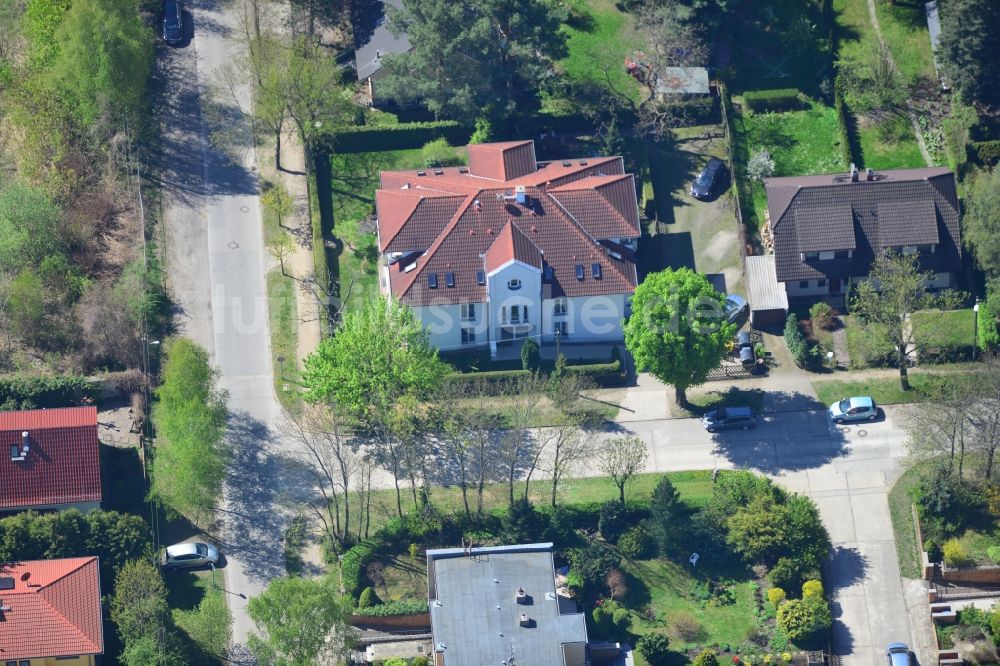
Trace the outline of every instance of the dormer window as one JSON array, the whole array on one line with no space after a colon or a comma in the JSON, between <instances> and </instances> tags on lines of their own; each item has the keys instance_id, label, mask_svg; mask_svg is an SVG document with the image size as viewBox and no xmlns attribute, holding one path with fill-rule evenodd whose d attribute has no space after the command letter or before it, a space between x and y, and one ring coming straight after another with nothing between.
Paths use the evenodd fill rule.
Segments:
<instances>
[{"instance_id":1,"label":"dormer window","mask_svg":"<svg viewBox=\"0 0 1000 666\"><path fill-rule=\"evenodd\" d=\"M438 286L438 277L436 273L428 273L428 287L435 290Z\"/></svg>"},{"instance_id":2,"label":"dormer window","mask_svg":"<svg viewBox=\"0 0 1000 666\"><path fill-rule=\"evenodd\" d=\"M807 252L803 254L803 261L818 260L819 258L819 252L816 251L812 252Z\"/></svg>"},{"instance_id":3,"label":"dormer window","mask_svg":"<svg viewBox=\"0 0 1000 666\"><path fill-rule=\"evenodd\" d=\"M575 267L575 276L578 281L583 281L585 276L584 270L584 266L581 264L577 264Z\"/></svg>"},{"instance_id":4,"label":"dormer window","mask_svg":"<svg viewBox=\"0 0 1000 666\"><path fill-rule=\"evenodd\" d=\"M447 288L453 288L455 285L455 272L447 272L445 276L445 280Z\"/></svg>"},{"instance_id":5,"label":"dormer window","mask_svg":"<svg viewBox=\"0 0 1000 666\"><path fill-rule=\"evenodd\" d=\"M508 290L515 291L520 289L522 285L521 280L517 278L513 278L508 281L507 286Z\"/></svg>"}]
</instances>

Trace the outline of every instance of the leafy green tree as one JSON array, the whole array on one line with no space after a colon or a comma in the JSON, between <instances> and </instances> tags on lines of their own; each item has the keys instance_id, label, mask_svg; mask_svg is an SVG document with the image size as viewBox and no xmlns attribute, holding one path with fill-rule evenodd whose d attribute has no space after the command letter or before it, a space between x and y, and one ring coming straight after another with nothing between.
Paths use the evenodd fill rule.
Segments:
<instances>
[{"instance_id":1,"label":"leafy green tree","mask_svg":"<svg viewBox=\"0 0 1000 666\"><path fill-rule=\"evenodd\" d=\"M599 513L598 528L605 540L611 543L617 543L624 530L628 527L629 519L629 513L625 504L618 500L609 500L602 505Z\"/></svg>"},{"instance_id":2,"label":"leafy green tree","mask_svg":"<svg viewBox=\"0 0 1000 666\"><path fill-rule=\"evenodd\" d=\"M333 337L325 339L316 351L306 359L303 382L307 388L306 399L314 402L333 401L362 423L372 415L387 414L403 395L425 399L438 385L450 368L439 359L437 350L430 345L427 332L408 307L394 300L371 299L360 311L348 313Z\"/></svg>"},{"instance_id":3,"label":"leafy green tree","mask_svg":"<svg viewBox=\"0 0 1000 666\"><path fill-rule=\"evenodd\" d=\"M908 361L907 355L914 343L913 328L908 321L911 314L919 310L939 307L944 309L958 302L955 294L931 294L925 290L925 284L933 276L919 269L917 256L890 252L876 257L869 271L869 279L856 284L851 299L851 312L864 323L877 325L874 329L886 342L894 347L901 388L906 391L910 390L907 371Z\"/></svg>"},{"instance_id":4,"label":"leafy green tree","mask_svg":"<svg viewBox=\"0 0 1000 666\"><path fill-rule=\"evenodd\" d=\"M962 229L965 243L975 256L981 268L989 274L995 276L1000 276L1000 167L990 172L981 172L972 182L967 191Z\"/></svg>"},{"instance_id":5,"label":"leafy green tree","mask_svg":"<svg viewBox=\"0 0 1000 666\"><path fill-rule=\"evenodd\" d=\"M650 533L649 526L644 522L625 531L621 536L616 544L620 552L626 557L630 559L643 559L650 554L655 545L653 538Z\"/></svg>"},{"instance_id":6,"label":"leafy green tree","mask_svg":"<svg viewBox=\"0 0 1000 666\"><path fill-rule=\"evenodd\" d=\"M326 659L344 658L351 645L351 631L347 622L351 604L339 594L331 577L312 579L294 577L273 579L262 594L250 600L247 610L259 633L249 636L248 647L261 662L281 666L304 666L317 663L325 663Z\"/></svg>"},{"instance_id":7,"label":"leafy green tree","mask_svg":"<svg viewBox=\"0 0 1000 666\"><path fill-rule=\"evenodd\" d=\"M795 554L805 567L818 570L827 558L831 544L829 535L822 521L815 503L812 499L799 495L788 495L783 503L783 516L788 525L785 552Z\"/></svg>"},{"instance_id":8,"label":"leafy green tree","mask_svg":"<svg viewBox=\"0 0 1000 666\"><path fill-rule=\"evenodd\" d=\"M950 0L941 6L941 29L940 54L946 75L967 101L973 101L986 105L1000 103L1000 63L996 56L996 45L1000 39L1000 5L990 0Z\"/></svg>"},{"instance_id":9,"label":"leafy green tree","mask_svg":"<svg viewBox=\"0 0 1000 666\"><path fill-rule=\"evenodd\" d=\"M111 605L111 616L117 627L120 636L127 642L151 633L158 627L165 624L170 612L166 599L167 589L159 571L153 563L146 559L139 559L126 562L117 575L115 582L115 591Z\"/></svg>"},{"instance_id":10,"label":"leafy green tree","mask_svg":"<svg viewBox=\"0 0 1000 666\"><path fill-rule=\"evenodd\" d=\"M520 352L521 360L523 369L532 371L537 370L540 362L540 349L538 343L532 338L526 338L522 344Z\"/></svg>"},{"instance_id":11,"label":"leafy green tree","mask_svg":"<svg viewBox=\"0 0 1000 666\"><path fill-rule=\"evenodd\" d=\"M693 666L721 666L717 655L714 650L707 648L696 656L693 662Z\"/></svg>"},{"instance_id":12,"label":"leafy green tree","mask_svg":"<svg viewBox=\"0 0 1000 666\"><path fill-rule=\"evenodd\" d=\"M674 385L677 403L687 405L686 391L689 387L704 382L711 370L719 366L727 352L726 345L735 334L736 326L726 321L724 314L724 298L711 285L705 277L687 268L649 274L636 289L632 303L632 314L624 326L625 343L639 367L647 370L663 382Z\"/></svg>"},{"instance_id":13,"label":"leafy green tree","mask_svg":"<svg viewBox=\"0 0 1000 666\"><path fill-rule=\"evenodd\" d=\"M299 37L293 41L285 51L285 59L277 61L283 69L278 74L283 82L282 90L289 116L293 121L303 144L313 158L315 149L354 121L355 111L351 91L343 85L343 75L340 67L317 40L306 37Z\"/></svg>"},{"instance_id":14,"label":"leafy green tree","mask_svg":"<svg viewBox=\"0 0 1000 666\"><path fill-rule=\"evenodd\" d=\"M446 0L404 0L402 10L388 9L393 31L406 31L413 48L412 52L384 57L387 74L379 82L382 95L401 101L419 99L437 116L442 115L471 122L483 115L484 110L491 110L501 117L507 117L535 96L541 84L551 74L552 62L565 54L565 34L559 27L566 13L552 0L517 0L501 3L479 0L457 3Z\"/></svg>"},{"instance_id":15,"label":"leafy green tree","mask_svg":"<svg viewBox=\"0 0 1000 666\"><path fill-rule=\"evenodd\" d=\"M669 640L666 635L659 633L647 633L640 637L637 642L636 647L649 664L653 666L662 666L669 662Z\"/></svg>"},{"instance_id":16,"label":"leafy green tree","mask_svg":"<svg viewBox=\"0 0 1000 666\"><path fill-rule=\"evenodd\" d=\"M217 388L218 371L210 366L206 351L191 340L176 338L166 342L161 386L156 390L157 402L152 410L157 436L151 472L152 478L151 495L170 510L185 516L197 523L208 520L213 512L221 489L230 452L224 438L227 412L227 395Z\"/></svg>"},{"instance_id":17,"label":"leafy green tree","mask_svg":"<svg viewBox=\"0 0 1000 666\"><path fill-rule=\"evenodd\" d=\"M52 66L52 74L57 84L68 98L75 117L82 125L93 125L100 117L125 112L133 113L134 123L143 102L153 57L152 34L141 18L139 0L74 0L56 32L55 38L59 45Z\"/></svg>"},{"instance_id":18,"label":"leafy green tree","mask_svg":"<svg viewBox=\"0 0 1000 666\"><path fill-rule=\"evenodd\" d=\"M594 541L584 548L571 551L569 556L571 568L571 572L578 576L584 589L588 591L596 591L603 585L609 572L620 563L620 558L608 547L599 541Z\"/></svg>"},{"instance_id":19,"label":"leafy green tree","mask_svg":"<svg viewBox=\"0 0 1000 666\"><path fill-rule=\"evenodd\" d=\"M777 623L788 635L793 642L797 643L817 640L828 632L832 623L832 618L829 605L823 597L809 597L802 599L794 599L786 601L777 609Z\"/></svg>"},{"instance_id":20,"label":"leafy green tree","mask_svg":"<svg viewBox=\"0 0 1000 666\"><path fill-rule=\"evenodd\" d=\"M600 470L612 479L619 491L619 500L624 507L625 503L625 487L639 473L645 468L648 455L646 444L642 439L634 436L611 438L604 442L601 448L599 463Z\"/></svg>"},{"instance_id":21,"label":"leafy green tree","mask_svg":"<svg viewBox=\"0 0 1000 666\"><path fill-rule=\"evenodd\" d=\"M545 516L538 512L530 501L523 497L518 497L512 503L502 521L502 533L504 541L512 544L537 542L544 539L548 524Z\"/></svg>"},{"instance_id":22,"label":"leafy green tree","mask_svg":"<svg viewBox=\"0 0 1000 666\"><path fill-rule=\"evenodd\" d=\"M748 561L752 563L762 562L773 563L784 550L789 537L789 530L783 506L778 504L771 495L762 495L755 498L747 505L736 511L727 522L729 543Z\"/></svg>"},{"instance_id":23,"label":"leafy green tree","mask_svg":"<svg viewBox=\"0 0 1000 666\"><path fill-rule=\"evenodd\" d=\"M650 499L650 515L649 522L661 553L670 552L687 528L686 509L680 499L679 493L667 476L663 474L654 487Z\"/></svg>"}]
</instances>

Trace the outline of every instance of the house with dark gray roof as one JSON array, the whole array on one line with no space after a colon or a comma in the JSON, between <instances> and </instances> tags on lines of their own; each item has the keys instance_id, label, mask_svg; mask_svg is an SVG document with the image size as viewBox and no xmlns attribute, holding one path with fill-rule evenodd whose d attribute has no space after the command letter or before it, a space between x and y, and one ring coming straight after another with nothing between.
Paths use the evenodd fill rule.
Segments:
<instances>
[{"instance_id":1,"label":"house with dark gray roof","mask_svg":"<svg viewBox=\"0 0 1000 666\"><path fill-rule=\"evenodd\" d=\"M382 172L376 199L378 243L382 256L381 291L408 305L428 330L433 344L443 351L474 347L514 346L530 336L541 344L574 343L597 345L622 342L622 326L637 280L635 252L640 231L634 176L625 172L621 156L537 161L532 140L468 145L468 166Z\"/></svg>"},{"instance_id":2,"label":"house with dark gray roof","mask_svg":"<svg viewBox=\"0 0 1000 666\"><path fill-rule=\"evenodd\" d=\"M587 663L588 641L585 617L565 591L557 589L552 554L552 543L531 544L474 548L431 549L427 551L427 580L435 666L504 665L515 666L583 666Z\"/></svg>"},{"instance_id":3,"label":"house with dark gray roof","mask_svg":"<svg viewBox=\"0 0 1000 666\"><path fill-rule=\"evenodd\" d=\"M954 174L946 168L934 167L876 172L872 171L798 177L769 178L764 181L774 242L775 278L792 300L844 297L850 282L866 278L875 257L889 250L917 256L921 269L934 275L927 285L930 290L954 287L955 277L962 264L960 209Z\"/></svg>"},{"instance_id":4,"label":"house with dark gray roof","mask_svg":"<svg viewBox=\"0 0 1000 666\"><path fill-rule=\"evenodd\" d=\"M412 48L406 32L396 35L390 28L385 8L386 4L396 9L402 9L402 0L355 0L355 64L358 80L365 83L367 88L367 96L373 106L382 106L390 101L378 95L377 84L384 62L385 56L409 52Z\"/></svg>"}]
</instances>

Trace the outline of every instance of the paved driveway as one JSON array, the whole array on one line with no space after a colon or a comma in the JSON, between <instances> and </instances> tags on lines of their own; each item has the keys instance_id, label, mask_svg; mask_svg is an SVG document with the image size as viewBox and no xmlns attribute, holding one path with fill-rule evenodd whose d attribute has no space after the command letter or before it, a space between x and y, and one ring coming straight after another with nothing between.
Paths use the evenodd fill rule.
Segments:
<instances>
[{"instance_id":1,"label":"paved driveway","mask_svg":"<svg viewBox=\"0 0 1000 666\"><path fill-rule=\"evenodd\" d=\"M895 422L902 410L889 406L883 421L858 426L832 427L821 410L766 414L757 429L708 435L696 419L655 420L620 424L620 430L641 436L649 445L648 471L748 468L764 473L788 489L808 495L815 500L834 544L826 571L835 615L833 647L848 666L880 666L883 662L882 652L887 642L902 641L917 647L920 663L931 663L911 631L897 560L886 495L900 473L907 435Z\"/></svg>"}]
</instances>

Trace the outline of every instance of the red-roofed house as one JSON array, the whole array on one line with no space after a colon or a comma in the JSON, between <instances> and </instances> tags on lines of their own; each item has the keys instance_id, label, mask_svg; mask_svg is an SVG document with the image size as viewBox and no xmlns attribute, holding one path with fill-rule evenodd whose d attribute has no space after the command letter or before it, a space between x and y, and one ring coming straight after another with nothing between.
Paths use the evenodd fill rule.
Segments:
<instances>
[{"instance_id":1,"label":"red-roofed house","mask_svg":"<svg viewBox=\"0 0 1000 666\"><path fill-rule=\"evenodd\" d=\"M0 565L0 665L9 666L94 666L94 656L102 654L104 648L98 559L94 556L51 560L27 561Z\"/></svg>"},{"instance_id":2,"label":"red-roofed house","mask_svg":"<svg viewBox=\"0 0 1000 666\"><path fill-rule=\"evenodd\" d=\"M382 290L410 306L430 332L432 343L444 350L490 345L534 336L541 343L552 342L557 335L565 342L616 342L622 339L622 327L637 280L634 252L640 232L634 176L625 173L620 156L537 162L532 140L468 145L468 167L382 172L380 189L376 193L379 246L385 260L380 283Z\"/></svg>"},{"instance_id":3,"label":"red-roofed house","mask_svg":"<svg viewBox=\"0 0 1000 666\"><path fill-rule=\"evenodd\" d=\"M59 509L76 508L82 511L98 508L102 499L96 406L9 412L0 412L0 512L30 509Z\"/></svg>"}]
</instances>

